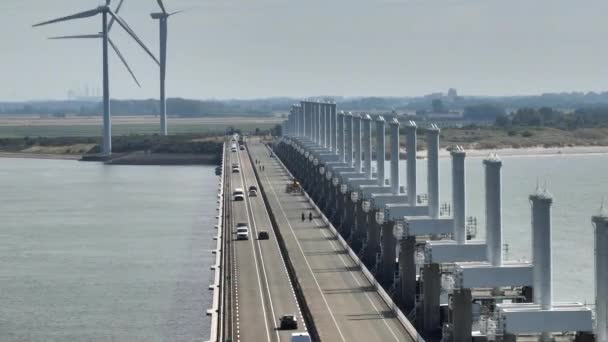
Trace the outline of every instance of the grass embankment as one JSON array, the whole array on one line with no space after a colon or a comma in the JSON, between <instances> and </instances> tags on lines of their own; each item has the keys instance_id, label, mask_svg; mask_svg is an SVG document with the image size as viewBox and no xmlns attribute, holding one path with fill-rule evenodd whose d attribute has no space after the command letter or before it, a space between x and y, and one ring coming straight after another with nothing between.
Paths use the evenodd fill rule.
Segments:
<instances>
[{"instance_id":1,"label":"grass embankment","mask_svg":"<svg viewBox=\"0 0 608 342\"><path fill-rule=\"evenodd\" d=\"M216 164L220 161L222 149L222 137L199 134L182 134L169 136L149 135L133 135L113 137L112 141L114 156L117 162L123 164ZM0 152L18 153L24 155L30 154L63 156L68 155L93 155L100 152L101 137L46 137L34 138L26 137L24 138L0 138Z\"/></svg>"}]
</instances>

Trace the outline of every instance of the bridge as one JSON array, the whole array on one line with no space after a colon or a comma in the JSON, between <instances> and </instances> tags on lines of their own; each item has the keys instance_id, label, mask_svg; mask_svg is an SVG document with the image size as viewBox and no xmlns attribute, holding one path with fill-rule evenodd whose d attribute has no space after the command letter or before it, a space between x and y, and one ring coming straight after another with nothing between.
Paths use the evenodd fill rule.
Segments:
<instances>
[{"instance_id":1,"label":"bridge","mask_svg":"<svg viewBox=\"0 0 608 342\"><path fill-rule=\"evenodd\" d=\"M486 193L486 241L474 241L466 226L464 150L456 147L452 152L452 206L441 207L439 196L439 128L432 125L424 129L428 149L427 194L420 193L416 187L416 145L418 128L413 121L405 124L407 172L406 186L401 185L399 168L401 123L395 119L337 112L334 102L304 101L294 106L283 126L283 137L269 141L251 137L234 149L231 142L225 144L221 181L218 192L218 226L215 270L213 306L208 312L212 320L211 341L291 341L293 333L305 333L314 341L467 341L492 339L506 341L522 339L591 341L594 335L592 309L580 303L555 303L551 296L551 197L545 189L530 195L534 251L532 262L518 263L502 260L501 160L494 155L484 160ZM608 246L608 218L604 215L593 217L599 250ZM389 123L390 177L385 177L385 126ZM287 314L296 316L297 329L282 329L278 318ZM248 226L249 239L237 239L237 226ZM606 283L605 270L599 269L597 277L598 284ZM595 262L606 266L606 255L598 253ZM235 189L244 189L242 200L234 195ZM608 317L600 308L594 317ZM606 325L596 324L599 336ZM248 194L249 187L257 189L256 195ZM261 231L269 234L267 239L258 237Z\"/></svg>"}]
</instances>

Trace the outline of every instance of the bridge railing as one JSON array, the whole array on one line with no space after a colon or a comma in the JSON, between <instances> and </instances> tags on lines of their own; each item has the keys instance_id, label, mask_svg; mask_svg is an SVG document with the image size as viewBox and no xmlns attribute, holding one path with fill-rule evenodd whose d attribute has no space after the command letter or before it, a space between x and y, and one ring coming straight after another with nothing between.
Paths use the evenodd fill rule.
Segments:
<instances>
[{"instance_id":1,"label":"bridge railing","mask_svg":"<svg viewBox=\"0 0 608 342\"><path fill-rule=\"evenodd\" d=\"M341 235L316 204L312 198L310 198L307 192L303 191L305 197L311 205L320 215L324 223L328 226L330 230L337 238L339 242L345 250L347 250L350 256L360 268L363 274L375 289L379 295L395 315L396 317L414 340L418 342L424 342L424 340L415 328L399 308L388 293L384 289L353 250L351 249L346 240L343 239ZM293 176L287 167L282 162L279 158L275 158L278 162L289 175L292 179ZM271 151L272 151L268 145L265 146Z\"/></svg>"},{"instance_id":2,"label":"bridge railing","mask_svg":"<svg viewBox=\"0 0 608 342\"><path fill-rule=\"evenodd\" d=\"M209 290L213 290L212 304L211 308L207 310L207 315L211 316L211 320L209 342L223 341L223 296L222 271L223 267L222 262L224 222L224 207L226 164L226 147L224 142L222 158L220 181L218 186L217 203L218 203L216 219L217 223L214 227L217 231L217 235L212 239L216 240L216 248L211 252L215 254L215 260L211 268L214 272L213 283L209 285Z\"/></svg>"}]
</instances>

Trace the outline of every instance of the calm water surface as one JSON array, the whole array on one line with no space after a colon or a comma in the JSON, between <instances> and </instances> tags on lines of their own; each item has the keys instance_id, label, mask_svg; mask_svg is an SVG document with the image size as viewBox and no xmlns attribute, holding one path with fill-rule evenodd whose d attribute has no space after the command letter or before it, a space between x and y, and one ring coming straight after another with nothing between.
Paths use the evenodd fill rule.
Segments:
<instances>
[{"instance_id":1,"label":"calm water surface","mask_svg":"<svg viewBox=\"0 0 608 342\"><path fill-rule=\"evenodd\" d=\"M70 161L0 159L0 329L0 341L201 341L208 337L209 323L204 311L210 306L211 294L209 290L213 224L217 180L211 167L164 167L108 166ZM554 287L556 300L593 301L593 231L589 216L597 213L602 197L608 194L608 155L603 155L559 156L503 158L503 213L505 242L510 246L506 257L513 260L530 257L530 207L527 197L535 189L537 176L547 180L549 189L554 195ZM479 236L484 237L483 175L482 158L468 158L467 163L467 214L479 218ZM451 201L450 159L441 159L441 202ZM419 190L426 193L425 160L419 162Z\"/></svg>"},{"instance_id":2,"label":"calm water surface","mask_svg":"<svg viewBox=\"0 0 608 342\"><path fill-rule=\"evenodd\" d=\"M202 341L209 336L209 321L204 312L209 308L212 294L207 288L210 281L211 250L215 244L212 239L217 181L213 167L106 166L96 163L50 160L0 159L0 301L0 341Z\"/></svg>"}]
</instances>

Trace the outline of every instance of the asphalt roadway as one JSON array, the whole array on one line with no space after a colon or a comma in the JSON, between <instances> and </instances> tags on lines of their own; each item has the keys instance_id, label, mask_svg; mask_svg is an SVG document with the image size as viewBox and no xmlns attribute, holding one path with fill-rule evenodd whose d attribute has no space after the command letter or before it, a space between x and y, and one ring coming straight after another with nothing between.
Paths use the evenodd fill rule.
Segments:
<instances>
[{"instance_id":1,"label":"asphalt roadway","mask_svg":"<svg viewBox=\"0 0 608 342\"><path fill-rule=\"evenodd\" d=\"M259 188L247 150L234 152L229 152L229 164L240 164L240 173L230 173L231 191L241 187L245 192L245 201L231 201L231 232L230 251L233 257L233 262L229 269L232 276L231 296L232 300L232 336L226 336L235 341L290 341L292 332L307 331L290 281L262 196L248 196L247 191L251 185ZM298 330L277 330L279 315L294 313L298 318ZM236 223L247 223L249 230L249 240L236 240ZM258 234L261 230L267 231L271 237L267 240L257 240Z\"/></svg>"},{"instance_id":2,"label":"asphalt roadway","mask_svg":"<svg viewBox=\"0 0 608 342\"><path fill-rule=\"evenodd\" d=\"M252 139L248 144L251 158L259 160L265 171L259 173L271 209L274 214L299 282L313 317L314 323L321 341L414 341L361 271L345 249L339 243L334 235L303 195L286 194L285 187L291 180L287 172L275 158L271 158L268 150L260 141ZM308 212L313 212L314 217L312 221L308 221ZM303 211L307 217L305 221L300 220Z\"/></svg>"}]
</instances>

